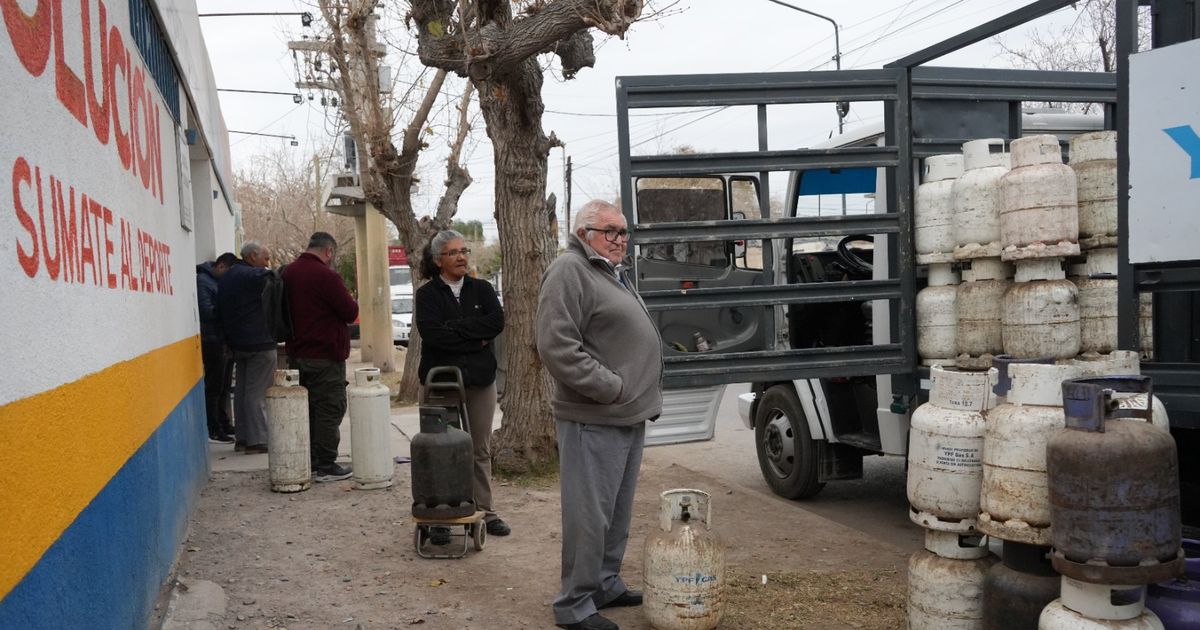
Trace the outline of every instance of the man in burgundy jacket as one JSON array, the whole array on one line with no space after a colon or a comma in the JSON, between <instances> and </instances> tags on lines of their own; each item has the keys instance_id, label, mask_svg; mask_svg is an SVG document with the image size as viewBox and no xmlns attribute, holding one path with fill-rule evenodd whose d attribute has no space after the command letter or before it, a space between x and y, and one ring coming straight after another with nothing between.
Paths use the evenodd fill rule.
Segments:
<instances>
[{"instance_id":1,"label":"man in burgundy jacket","mask_svg":"<svg viewBox=\"0 0 1200 630\"><path fill-rule=\"evenodd\" d=\"M306 251L284 269L282 275L290 304L293 327L293 338L287 342L286 350L291 368L299 370L300 384L308 389L311 455L314 479L319 482L345 479L351 475L351 469L336 463L340 438L339 428L347 407L345 364L350 348L348 326L358 316L358 306L339 275L330 267L336 253L336 240L327 232L315 232L310 238Z\"/></svg>"}]
</instances>

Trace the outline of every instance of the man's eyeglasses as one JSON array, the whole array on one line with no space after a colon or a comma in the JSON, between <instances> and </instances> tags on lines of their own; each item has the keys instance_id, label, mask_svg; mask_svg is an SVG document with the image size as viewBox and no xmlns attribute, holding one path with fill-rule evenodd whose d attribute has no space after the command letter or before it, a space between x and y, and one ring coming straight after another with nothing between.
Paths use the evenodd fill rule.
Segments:
<instances>
[{"instance_id":1,"label":"man's eyeglasses","mask_svg":"<svg viewBox=\"0 0 1200 630\"><path fill-rule=\"evenodd\" d=\"M601 228L585 226L586 230L601 232L603 233L606 240L611 243L617 243L619 239L628 239L630 235L628 229L624 228Z\"/></svg>"},{"instance_id":2,"label":"man's eyeglasses","mask_svg":"<svg viewBox=\"0 0 1200 630\"><path fill-rule=\"evenodd\" d=\"M442 256L449 257L455 257L461 254L464 256L468 256L472 253L470 248L463 248L461 249L452 249L441 253Z\"/></svg>"}]
</instances>

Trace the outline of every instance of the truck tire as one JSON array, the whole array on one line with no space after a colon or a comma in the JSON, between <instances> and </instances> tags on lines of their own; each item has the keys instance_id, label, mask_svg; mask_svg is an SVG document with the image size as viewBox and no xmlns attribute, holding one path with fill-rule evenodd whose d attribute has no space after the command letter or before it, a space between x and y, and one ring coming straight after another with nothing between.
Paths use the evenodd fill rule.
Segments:
<instances>
[{"instance_id":1,"label":"truck tire","mask_svg":"<svg viewBox=\"0 0 1200 630\"><path fill-rule=\"evenodd\" d=\"M756 409L755 416L755 436L756 450L761 472L768 485L775 494L788 499L808 498L818 493L825 485L818 480L818 446L811 436L803 410L793 389L787 385L776 385L766 390Z\"/></svg>"}]
</instances>

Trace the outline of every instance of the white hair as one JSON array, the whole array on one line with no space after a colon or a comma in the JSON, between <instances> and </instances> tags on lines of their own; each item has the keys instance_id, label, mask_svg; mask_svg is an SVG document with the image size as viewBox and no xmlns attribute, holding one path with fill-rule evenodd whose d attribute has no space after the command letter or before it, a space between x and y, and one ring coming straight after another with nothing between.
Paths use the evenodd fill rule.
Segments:
<instances>
[{"instance_id":1,"label":"white hair","mask_svg":"<svg viewBox=\"0 0 1200 630\"><path fill-rule=\"evenodd\" d=\"M247 259L250 255L258 253L266 249L260 242L254 240L250 240L245 242L241 248L240 253L243 260Z\"/></svg>"},{"instance_id":2,"label":"white hair","mask_svg":"<svg viewBox=\"0 0 1200 630\"><path fill-rule=\"evenodd\" d=\"M572 228L575 233L595 222L596 217L602 212L608 211L620 213L617 207L611 203L600 199L594 199L584 204L575 217Z\"/></svg>"}]
</instances>

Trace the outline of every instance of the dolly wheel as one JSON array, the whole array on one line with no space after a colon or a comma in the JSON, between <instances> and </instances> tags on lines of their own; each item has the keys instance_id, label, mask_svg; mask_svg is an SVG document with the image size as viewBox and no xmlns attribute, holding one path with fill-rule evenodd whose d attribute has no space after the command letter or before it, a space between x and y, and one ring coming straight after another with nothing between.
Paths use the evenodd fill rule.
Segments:
<instances>
[{"instance_id":1,"label":"dolly wheel","mask_svg":"<svg viewBox=\"0 0 1200 630\"><path fill-rule=\"evenodd\" d=\"M486 529L485 525L482 521L478 521L470 526L470 530L474 544L474 549L477 551L481 551L484 549L486 541Z\"/></svg>"}]
</instances>

